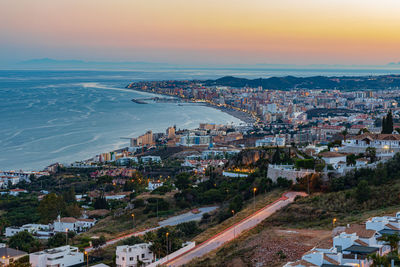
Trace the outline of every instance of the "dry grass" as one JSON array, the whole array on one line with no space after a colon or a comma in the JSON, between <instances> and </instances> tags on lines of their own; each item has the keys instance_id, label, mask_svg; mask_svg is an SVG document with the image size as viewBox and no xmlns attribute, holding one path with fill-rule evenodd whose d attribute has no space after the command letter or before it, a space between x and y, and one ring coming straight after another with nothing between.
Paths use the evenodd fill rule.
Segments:
<instances>
[{"instance_id":1,"label":"dry grass","mask_svg":"<svg viewBox=\"0 0 400 267\"><path fill-rule=\"evenodd\" d=\"M331 239L331 232L322 230L307 230L274 228L270 229L263 229L258 227L245 233L235 240L226 244L221 248L212 252L201 258L190 262L187 266L227 266L231 267L235 266L281 266L288 261L292 261L300 258L304 253L318 244L326 242Z\"/></svg>"},{"instance_id":2,"label":"dry grass","mask_svg":"<svg viewBox=\"0 0 400 267\"><path fill-rule=\"evenodd\" d=\"M234 216L227 219L219 224L209 228L194 238L194 241L198 244L205 241L217 233L221 232L236 223L242 220L250 215L254 213L253 202L253 198L245 203L244 208ZM256 201L255 210L258 210L262 208L271 203L282 196L282 193L285 191L278 189L280 190L275 190L269 193L264 195L260 195L256 196Z\"/></svg>"}]
</instances>

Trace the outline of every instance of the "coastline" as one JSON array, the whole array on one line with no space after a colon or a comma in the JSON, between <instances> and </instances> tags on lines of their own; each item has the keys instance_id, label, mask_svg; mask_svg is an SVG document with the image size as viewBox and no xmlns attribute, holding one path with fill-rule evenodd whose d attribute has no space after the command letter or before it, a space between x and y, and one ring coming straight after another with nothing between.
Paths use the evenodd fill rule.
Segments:
<instances>
[{"instance_id":1,"label":"coastline","mask_svg":"<svg viewBox=\"0 0 400 267\"><path fill-rule=\"evenodd\" d=\"M128 87L127 85L126 88L135 91L139 92L146 93L163 96L173 97L178 99L182 102L190 103L195 104L199 104L212 108L219 110L234 117L247 124L252 124L256 122L256 119L250 114L246 112L238 110L228 107L224 106L220 106L216 104L213 104L209 102L199 102L193 101L177 96L172 96L168 94L158 93L145 91Z\"/></svg>"}]
</instances>

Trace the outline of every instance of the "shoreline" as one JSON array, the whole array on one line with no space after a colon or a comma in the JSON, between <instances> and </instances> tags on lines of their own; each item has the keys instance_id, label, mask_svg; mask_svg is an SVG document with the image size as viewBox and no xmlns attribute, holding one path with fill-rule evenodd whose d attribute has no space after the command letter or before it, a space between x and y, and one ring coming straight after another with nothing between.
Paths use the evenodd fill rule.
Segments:
<instances>
[{"instance_id":1,"label":"shoreline","mask_svg":"<svg viewBox=\"0 0 400 267\"><path fill-rule=\"evenodd\" d=\"M130 88L127 86L124 88L130 89L130 90L139 92L153 94L163 96L173 97L178 99L182 102L190 103L194 104L198 104L212 108L219 110L238 119L243 123L248 124L253 124L257 121L256 120L252 115L246 112L234 109L229 107L223 106L218 106L217 104L213 104L208 102L198 102L189 100L178 96L174 96L167 94L151 92L144 91L138 89Z\"/></svg>"}]
</instances>

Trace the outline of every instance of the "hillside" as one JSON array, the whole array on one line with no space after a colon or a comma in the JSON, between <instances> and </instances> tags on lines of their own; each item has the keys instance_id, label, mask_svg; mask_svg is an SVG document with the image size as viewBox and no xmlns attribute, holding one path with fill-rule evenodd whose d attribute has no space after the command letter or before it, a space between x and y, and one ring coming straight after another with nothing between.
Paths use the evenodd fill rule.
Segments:
<instances>
[{"instance_id":1,"label":"hillside","mask_svg":"<svg viewBox=\"0 0 400 267\"><path fill-rule=\"evenodd\" d=\"M381 89L396 88L400 87L400 75L382 75L380 76L372 76L346 77L348 76L338 77L317 76L309 77L297 77L291 76L266 78L250 79L227 76L214 80L210 80L204 81L204 84L208 86L220 86L243 87L247 86L255 88L256 87L261 87L264 89L272 89L287 90L299 88L318 89L338 89L345 90L368 89Z\"/></svg>"}]
</instances>

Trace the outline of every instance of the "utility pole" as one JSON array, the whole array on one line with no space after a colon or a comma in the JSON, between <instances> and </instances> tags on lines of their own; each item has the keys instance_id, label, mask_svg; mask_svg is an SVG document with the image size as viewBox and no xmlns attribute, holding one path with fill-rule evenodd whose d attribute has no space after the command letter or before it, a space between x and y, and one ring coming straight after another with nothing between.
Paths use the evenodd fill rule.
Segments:
<instances>
[{"instance_id":1,"label":"utility pole","mask_svg":"<svg viewBox=\"0 0 400 267\"><path fill-rule=\"evenodd\" d=\"M66 235L66 245L68 245L68 230L70 229L66 228L66 233L65 231Z\"/></svg>"},{"instance_id":2,"label":"utility pole","mask_svg":"<svg viewBox=\"0 0 400 267\"><path fill-rule=\"evenodd\" d=\"M166 242L167 256L167 261L168 259L169 249L168 242L168 238L169 234L167 231L166 236Z\"/></svg>"},{"instance_id":3,"label":"utility pole","mask_svg":"<svg viewBox=\"0 0 400 267\"><path fill-rule=\"evenodd\" d=\"M257 189L255 186L253 189L253 208L255 212L255 194Z\"/></svg>"},{"instance_id":4,"label":"utility pole","mask_svg":"<svg viewBox=\"0 0 400 267\"><path fill-rule=\"evenodd\" d=\"M236 226L234 223L234 230L233 228L234 232L234 240L235 238L235 230ZM232 216L234 216L235 212L234 210L230 211L232 212Z\"/></svg>"}]
</instances>

